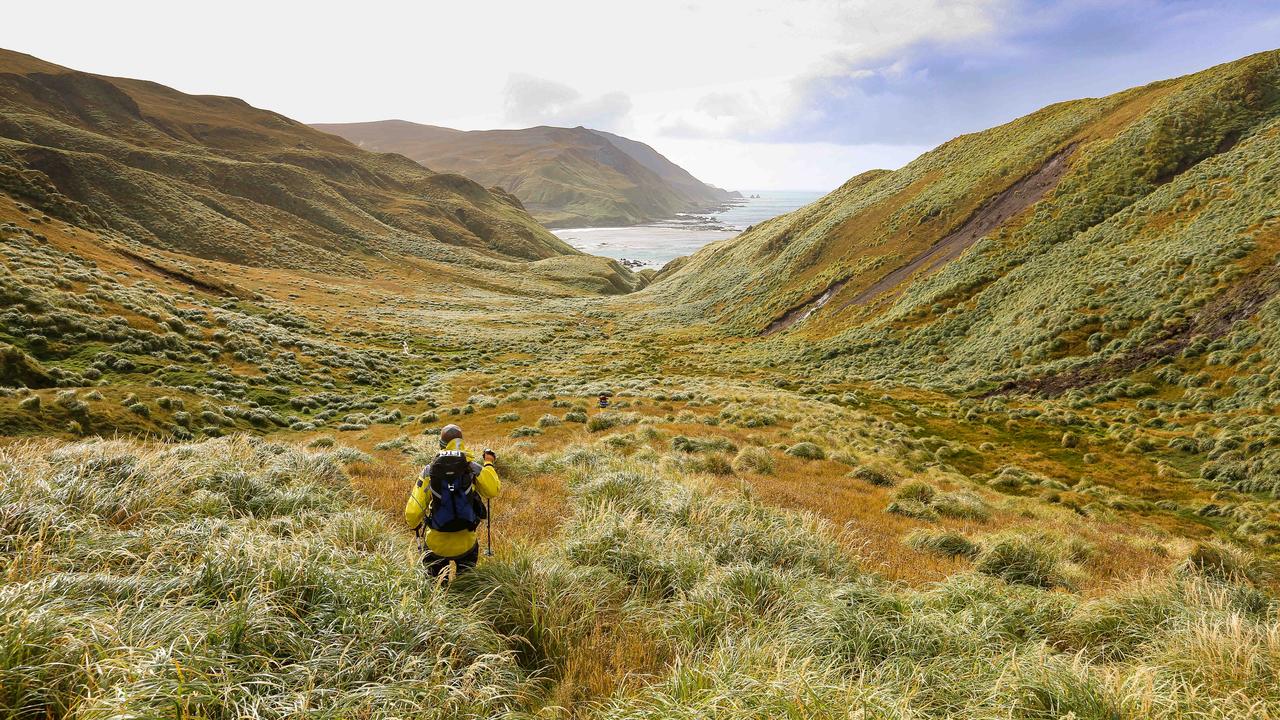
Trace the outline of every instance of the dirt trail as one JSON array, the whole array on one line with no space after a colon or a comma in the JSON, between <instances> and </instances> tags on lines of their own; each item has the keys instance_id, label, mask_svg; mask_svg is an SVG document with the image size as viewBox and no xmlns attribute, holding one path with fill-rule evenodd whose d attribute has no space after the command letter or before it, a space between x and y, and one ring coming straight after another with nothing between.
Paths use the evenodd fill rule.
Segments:
<instances>
[{"instance_id":1,"label":"dirt trail","mask_svg":"<svg viewBox=\"0 0 1280 720\"><path fill-rule=\"evenodd\" d=\"M221 297L240 297L245 294L233 285L210 278L206 279L197 277L186 271L175 267L168 266L156 260L145 256L131 249L116 244L110 247L121 255L142 265L154 272L165 277L190 286L206 293Z\"/></svg>"},{"instance_id":2,"label":"dirt trail","mask_svg":"<svg viewBox=\"0 0 1280 720\"><path fill-rule=\"evenodd\" d=\"M914 273L922 269L927 272L957 257L972 244L1041 199L1056 186L1069 167L1068 160L1076 146L1072 144L1052 156L1036 171L1020 179L980 207L957 229L947 235L907 263L893 270L837 308L841 310L855 304L864 305L882 293L899 285ZM760 334L765 337L780 332L806 319L824 306L853 279L845 278L832 283L820 294L790 309L770 323Z\"/></svg>"},{"instance_id":3,"label":"dirt trail","mask_svg":"<svg viewBox=\"0 0 1280 720\"><path fill-rule=\"evenodd\" d=\"M957 257L975 242L1041 199L1056 186L1069 167L1068 159L1075 147L1071 145L1051 157L1035 172L1022 178L976 210L965 223L906 264L892 271L838 308L843 309L851 305L864 305L882 293L897 286L918 270L931 271L936 267Z\"/></svg>"},{"instance_id":4,"label":"dirt trail","mask_svg":"<svg viewBox=\"0 0 1280 720\"><path fill-rule=\"evenodd\" d=\"M781 316L770 323L760 335L768 336L786 329L792 325L805 319L822 307L849 282L848 278L834 282L830 285L817 297L789 310Z\"/></svg>"}]
</instances>

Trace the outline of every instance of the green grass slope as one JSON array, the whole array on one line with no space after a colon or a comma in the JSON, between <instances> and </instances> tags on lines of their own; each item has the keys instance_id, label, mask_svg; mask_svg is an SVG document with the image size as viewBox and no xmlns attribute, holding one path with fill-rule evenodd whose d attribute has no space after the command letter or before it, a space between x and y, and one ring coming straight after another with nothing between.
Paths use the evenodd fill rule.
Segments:
<instances>
[{"instance_id":1,"label":"green grass slope","mask_svg":"<svg viewBox=\"0 0 1280 720\"><path fill-rule=\"evenodd\" d=\"M1101 98L1062 103L995 129L957 138L895 172L866 173L806 208L762 224L737 238L708 247L668 273L653 292L684 300L684 317L709 317L731 334L802 338L813 357L863 375L952 383L998 385L1061 392L1124 374L1150 361L1228 348L1236 363L1261 352L1250 372L1270 373L1278 356L1276 256L1280 241L1280 53L1271 51L1192 75ZM1275 397L1274 383L1264 382L1250 397Z\"/></svg>"},{"instance_id":2,"label":"green grass slope","mask_svg":"<svg viewBox=\"0 0 1280 720\"><path fill-rule=\"evenodd\" d=\"M677 189L686 199L703 207L713 206L728 200L740 198L741 193L716 187L699 180L686 170L672 162L647 144L606 131L591 130L596 134L607 139L642 165L656 174L668 184Z\"/></svg>"},{"instance_id":3,"label":"green grass slope","mask_svg":"<svg viewBox=\"0 0 1280 720\"><path fill-rule=\"evenodd\" d=\"M1205 545L1147 575L1088 598L1053 589L1098 561L1097 549L1047 533L994 534L982 539L973 568L918 590L886 581L866 567L848 533L810 514L769 508L744 489L731 494L608 446L525 458L527 462L568 475L570 522L539 547L504 553L447 587L424 581L407 537L351 489L351 470L369 457L351 448L299 446L238 437L158 448L120 441L44 442L0 450L6 477L0 496L0 709L15 717L285 717L300 714L349 717L804 718L1012 718L1266 718L1280 711L1276 602L1262 587L1265 571L1244 554Z\"/></svg>"},{"instance_id":4,"label":"green grass slope","mask_svg":"<svg viewBox=\"0 0 1280 720\"><path fill-rule=\"evenodd\" d=\"M647 145L609 133L581 128L538 127L516 130L462 131L395 120L373 122L313 125L316 129L335 134L369 150L400 153L433 169L460 173L485 185L502 187L517 196L535 217L552 227L587 225L631 224L671 217L677 213L712 208L734 197L731 193L704 184Z\"/></svg>"},{"instance_id":5,"label":"green grass slope","mask_svg":"<svg viewBox=\"0 0 1280 720\"><path fill-rule=\"evenodd\" d=\"M463 248L471 254L536 260L577 252L544 230L508 196L492 194L461 176L432 173L398 156L371 154L335 137L233 98L187 95L151 82L105 77L70 70L16 53L0 50L0 190L62 218L108 229L160 248L244 264L342 272L362 272L361 257L396 255L443 258Z\"/></svg>"},{"instance_id":6,"label":"green grass slope","mask_svg":"<svg viewBox=\"0 0 1280 720\"><path fill-rule=\"evenodd\" d=\"M445 377L525 351L522 339L543 334L542 324L560 298L628 293L647 281L606 258L577 254L532 261L481 259L469 264L415 259L369 260L370 278L251 268L155 250L145 245L67 224L0 195L0 435L111 435L116 433L184 438L238 431L306 431L322 427L363 429L371 424L411 422L446 401Z\"/></svg>"}]
</instances>

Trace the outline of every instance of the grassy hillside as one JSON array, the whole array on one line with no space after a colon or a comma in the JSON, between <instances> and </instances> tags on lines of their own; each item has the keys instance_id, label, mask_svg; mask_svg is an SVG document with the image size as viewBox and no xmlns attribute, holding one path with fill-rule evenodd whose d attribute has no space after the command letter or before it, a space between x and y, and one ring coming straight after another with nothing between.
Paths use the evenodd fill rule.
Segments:
<instances>
[{"instance_id":1,"label":"grassy hillside","mask_svg":"<svg viewBox=\"0 0 1280 720\"><path fill-rule=\"evenodd\" d=\"M1276 313L1274 261L1280 230L1274 210L1280 203L1275 160L1280 149L1280 53L1274 52L1108 97L1057 104L1001 127L955 139L896 172L865 173L812 205L706 249L681 265L655 292L688 300L685 316L707 315L730 334L754 335L784 332L813 344L812 352L857 373L966 384L1034 383L1040 378L1074 372L1080 380L1056 383L1056 392L1122 374L1147 361L1222 342L1249 353L1276 345L1266 318Z\"/></svg>"},{"instance_id":2,"label":"grassy hillside","mask_svg":"<svg viewBox=\"0 0 1280 720\"><path fill-rule=\"evenodd\" d=\"M453 372L511 362L515 349L546 332L537 324L556 313L557 299L634 291L640 281L611 260L578 255L527 262L493 260L465 265L408 258L395 262L367 261L376 279L250 268L169 253L37 215L33 208L0 197L0 319L0 431L6 434L111 435L116 433L183 438L247 431L308 430L323 427L361 429L377 422L407 423L440 404ZM570 313L556 327L570 326Z\"/></svg>"},{"instance_id":3,"label":"grassy hillside","mask_svg":"<svg viewBox=\"0 0 1280 720\"><path fill-rule=\"evenodd\" d=\"M158 248L237 263L339 272L363 272L365 259L392 254L441 259L462 249L488 256L539 259L576 252L536 224L509 196L492 194L464 177L432 173L398 156L372 154L332 136L233 98L187 95L150 82L104 77L70 70L16 53L0 50L0 190L64 217L128 236Z\"/></svg>"},{"instance_id":4,"label":"grassy hillside","mask_svg":"<svg viewBox=\"0 0 1280 720\"><path fill-rule=\"evenodd\" d=\"M0 708L16 716L76 717L101 714L286 716L299 706L340 715L474 717L847 717L851 706L882 717L1256 718L1279 712L1275 549L1280 538L1274 491L1239 486L1231 475L1190 480L1200 464L1237 467L1237 453L1254 443L1226 413L1189 431L1145 425L1141 394L1117 396L1092 411L1052 399L989 403L881 384L723 373L725 349L673 327L649 334L630 330L629 312L544 279L483 291L480 271L443 291L413 279L463 271L448 265L385 269L379 281L234 267L110 243L54 220L27 226L4 225L6 309L0 499ZM426 584L414 566L413 538L398 520L408 484L446 422L461 422L474 445L497 448L506 489L495 505L496 557L450 588ZM592 408L600 391L615 393L610 411ZM1147 441L1168 432L1170 447Z\"/></svg>"},{"instance_id":5,"label":"grassy hillside","mask_svg":"<svg viewBox=\"0 0 1280 720\"><path fill-rule=\"evenodd\" d=\"M461 131L394 120L351 124L318 124L314 128L343 137L368 150L399 153L434 169L462 174L488 186L499 186L515 194L534 216L552 228L591 225L632 224L670 217L678 213L712 208L736 196L705 184L643 143L609 133L581 128L538 127L519 130Z\"/></svg>"},{"instance_id":6,"label":"grassy hillside","mask_svg":"<svg viewBox=\"0 0 1280 720\"><path fill-rule=\"evenodd\" d=\"M867 717L1057 718L1261 718L1279 712L1276 601L1259 587L1267 571L1232 549L1207 544L1177 551L1146 575L1092 596L1068 592L1110 561L1107 548L1060 534L1051 515L1035 530L985 533L974 538L954 531L922 530L908 536L909 545L966 559L946 581L918 588L884 581L858 552L859 538L811 514L772 509L747 487L729 493L689 476L687 461L658 455L634 432L631 440L520 459L507 475L519 487L532 471L564 474L570 494L563 527L536 548L512 547L447 588L424 581L404 535L351 489L350 469L370 459L352 448L305 448L239 438L152 449L122 442L26 444L5 450L4 515L0 706L19 716L287 716L298 712L364 716L645 718L848 717L851 708ZM1152 551L1169 552L1167 541L1137 539ZM919 482L898 495L923 497Z\"/></svg>"},{"instance_id":7,"label":"grassy hillside","mask_svg":"<svg viewBox=\"0 0 1280 720\"><path fill-rule=\"evenodd\" d=\"M682 196L699 208L712 207L728 200L741 198L741 192L729 191L708 184L696 178L686 170L672 162L647 144L609 132L598 130L591 130L596 134L607 139L645 167L657 175L669 185L677 189Z\"/></svg>"},{"instance_id":8,"label":"grassy hillside","mask_svg":"<svg viewBox=\"0 0 1280 720\"><path fill-rule=\"evenodd\" d=\"M7 718L188 717L693 718L1232 719L1280 718L1280 425L1275 414L1276 119L1274 54L1112 97L1058 105L1005 127L956 140L898 173L868 172L820 202L694 256L653 286L604 259L571 253L530 261L479 248L382 255L332 250L341 267L250 264L166 249L155 238L105 227L117 200L0 192L0 715ZM494 555L448 586L425 581L401 510L410 486L449 421L463 425L470 446L495 448L504 491L494 503ZM270 127L254 135L255 157L275 152ZM76 164L59 181L74 187L84 171ZM864 260L874 273L843 275ZM15 73L45 72L22 59Z\"/></svg>"}]
</instances>

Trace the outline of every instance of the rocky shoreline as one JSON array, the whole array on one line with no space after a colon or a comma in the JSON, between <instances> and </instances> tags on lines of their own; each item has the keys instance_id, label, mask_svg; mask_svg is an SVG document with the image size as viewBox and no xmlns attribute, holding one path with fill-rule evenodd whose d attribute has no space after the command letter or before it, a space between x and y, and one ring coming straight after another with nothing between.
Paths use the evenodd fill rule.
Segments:
<instances>
[{"instance_id":1,"label":"rocky shoreline","mask_svg":"<svg viewBox=\"0 0 1280 720\"><path fill-rule=\"evenodd\" d=\"M750 208L760 202L780 214L800 206L811 198L797 198L794 207L777 200L745 196L728 199L714 206L687 211L674 216L637 225L556 229L554 233L577 249L589 253L610 257L632 270L661 267L675 257L691 254L708 243L732 237L749 228L752 224L771 217L773 213L752 213Z\"/></svg>"}]
</instances>

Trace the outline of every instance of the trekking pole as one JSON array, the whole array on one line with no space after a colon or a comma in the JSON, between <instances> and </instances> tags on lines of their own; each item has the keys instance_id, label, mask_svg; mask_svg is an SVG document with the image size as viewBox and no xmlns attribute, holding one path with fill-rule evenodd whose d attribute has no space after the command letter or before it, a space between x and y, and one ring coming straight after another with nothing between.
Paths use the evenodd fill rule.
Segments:
<instances>
[{"instance_id":1,"label":"trekking pole","mask_svg":"<svg viewBox=\"0 0 1280 720\"><path fill-rule=\"evenodd\" d=\"M486 520L487 542L486 557L493 557L492 536L492 522L491 499L486 499Z\"/></svg>"}]
</instances>

